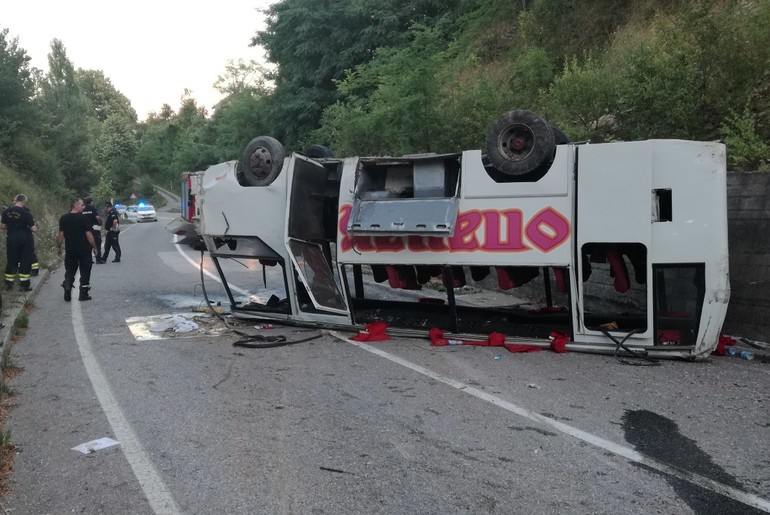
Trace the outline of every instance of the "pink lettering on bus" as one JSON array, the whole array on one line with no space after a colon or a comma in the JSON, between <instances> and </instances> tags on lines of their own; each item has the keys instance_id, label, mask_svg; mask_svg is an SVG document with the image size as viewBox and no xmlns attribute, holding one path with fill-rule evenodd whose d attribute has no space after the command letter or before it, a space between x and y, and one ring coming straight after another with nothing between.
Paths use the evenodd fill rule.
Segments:
<instances>
[{"instance_id":1,"label":"pink lettering on bus","mask_svg":"<svg viewBox=\"0 0 770 515\"><path fill-rule=\"evenodd\" d=\"M525 222L524 214L520 209L497 210L471 210L458 213L454 234L448 238L412 235L402 236L351 236L347 234L347 227L352 211L350 203L340 207L338 229L341 235L340 246L343 253L354 249L358 252L400 252L406 250L413 252L520 252L535 250L547 253L557 248L569 239L571 231L569 220L552 206L545 207Z\"/></svg>"}]
</instances>

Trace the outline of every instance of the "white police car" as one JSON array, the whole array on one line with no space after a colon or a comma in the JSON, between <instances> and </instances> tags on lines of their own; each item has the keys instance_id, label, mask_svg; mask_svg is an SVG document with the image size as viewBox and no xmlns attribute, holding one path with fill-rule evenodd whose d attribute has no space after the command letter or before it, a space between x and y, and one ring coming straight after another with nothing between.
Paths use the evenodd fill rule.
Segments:
<instances>
[{"instance_id":1,"label":"white police car","mask_svg":"<svg viewBox=\"0 0 770 515\"><path fill-rule=\"evenodd\" d=\"M157 215L154 206L147 204L140 204L128 207L124 216L126 220L138 222L151 221L157 221Z\"/></svg>"},{"instance_id":2,"label":"white police car","mask_svg":"<svg viewBox=\"0 0 770 515\"><path fill-rule=\"evenodd\" d=\"M136 208L136 222L151 221L157 221L157 215L154 206L147 204L139 204Z\"/></svg>"}]
</instances>

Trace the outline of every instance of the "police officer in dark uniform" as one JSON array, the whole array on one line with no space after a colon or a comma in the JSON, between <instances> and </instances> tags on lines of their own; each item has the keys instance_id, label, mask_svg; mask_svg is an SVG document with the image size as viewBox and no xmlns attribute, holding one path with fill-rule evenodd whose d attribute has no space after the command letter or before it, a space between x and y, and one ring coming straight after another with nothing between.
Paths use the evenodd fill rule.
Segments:
<instances>
[{"instance_id":1,"label":"police officer in dark uniform","mask_svg":"<svg viewBox=\"0 0 770 515\"><path fill-rule=\"evenodd\" d=\"M5 209L0 219L0 228L7 231L7 263L5 271L5 288L9 290L13 288L14 281L18 271L20 291L31 291L30 279L31 267L33 259L34 249L33 233L37 232L37 227L30 212L26 207L27 196L19 193L14 199L14 205Z\"/></svg>"},{"instance_id":2,"label":"police officer in dark uniform","mask_svg":"<svg viewBox=\"0 0 770 515\"><path fill-rule=\"evenodd\" d=\"M60 217L59 222L59 231L57 236L56 245L58 255L62 254L62 244L65 244L65 255L64 259L65 277L63 284L65 301L71 301L71 290L74 284L76 271L80 270L80 292L78 300L87 301L92 299L89 293L90 289L90 279L92 264L91 252L96 253L96 247L89 221L83 214L84 204L80 198L72 200L70 212Z\"/></svg>"},{"instance_id":3,"label":"police officer in dark uniform","mask_svg":"<svg viewBox=\"0 0 770 515\"><path fill-rule=\"evenodd\" d=\"M114 248L116 256L113 262L120 262L121 258L121 251L119 243L119 215L117 211L113 206L111 202L107 201L105 205L107 212L105 223L105 229L107 232L105 238L105 245L104 252L102 256L102 261L106 263L111 248Z\"/></svg>"},{"instance_id":4,"label":"police officer in dark uniform","mask_svg":"<svg viewBox=\"0 0 770 515\"><path fill-rule=\"evenodd\" d=\"M95 259L97 264L103 264L104 262L101 256L101 229L102 219L98 212L97 208L93 204L93 200L90 196L83 199L85 205L83 213L89 221L96 247L96 251Z\"/></svg>"}]
</instances>

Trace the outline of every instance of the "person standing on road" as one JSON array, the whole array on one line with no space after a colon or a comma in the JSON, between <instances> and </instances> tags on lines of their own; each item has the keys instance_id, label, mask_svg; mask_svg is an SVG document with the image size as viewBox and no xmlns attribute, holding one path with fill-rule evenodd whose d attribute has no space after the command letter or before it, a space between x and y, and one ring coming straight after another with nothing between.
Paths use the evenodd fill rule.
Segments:
<instances>
[{"instance_id":1,"label":"person standing on road","mask_svg":"<svg viewBox=\"0 0 770 515\"><path fill-rule=\"evenodd\" d=\"M102 256L102 262L106 263L111 248L114 248L115 252L115 258L112 262L120 262L121 258L121 251L119 243L119 233L120 229L119 224L119 215L117 211L113 206L111 202L107 201L105 205L107 212L105 224L105 229L107 232L105 239L105 245L104 252Z\"/></svg>"},{"instance_id":2,"label":"person standing on road","mask_svg":"<svg viewBox=\"0 0 770 515\"><path fill-rule=\"evenodd\" d=\"M27 196L19 193L14 199L14 204L3 211L0 220L0 228L7 231L7 262L5 272L5 287L8 291L12 288L18 271L20 291L31 291L30 277L34 251L33 233L37 232L37 228L31 213L26 207Z\"/></svg>"},{"instance_id":3,"label":"person standing on road","mask_svg":"<svg viewBox=\"0 0 770 515\"><path fill-rule=\"evenodd\" d=\"M39 275L39 264L36 253L35 248L34 236L33 235L32 244L32 259L30 275L34 277ZM25 204L24 209L30 211L29 206L28 208ZM11 204L15 203L15 198L12 198Z\"/></svg>"},{"instance_id":4,"label":"person standing on road","mask_svg":"<svg viewBox=\"0 0 770 515\"><path fill-rule=\"evenodd\" d=\"M72 200L70 212L60 217L59 222L59 230L56 242L57 254L61 256L63 242L65 246L65 255L64 259L65 277L62 286L64 290L64 301L70 301L76 273L80 269L80 291L78 300L85 301L93 299L89 294L92 263L91 253L96 254L96 246L88 217L83 215L84 205L83 199Z\"/></svg>"},{"instance_id":5,"label":"person standing on road","mask_svg":"<svg viewBox=\"0 0 770 515\"><path fill-rule=\"evenodd\" d=\"M88 218L93 237L96 247L95 260L97 264L103 264L104 262L101 256L101 229L102 219L98 212L97 208L93 204L93 200L90 196L83 199L85 206L82 213Z\"/></svg>"},{"instance_id":6,"label":"person standing on road","mask_svg":"<svg viewBox=\"0 0 770 515\"><path fill-rule=\"evenodd\" d=\"M34 236L33 235L32 244L32 260L30 274L33 278L34 277L39 275L39 264L36 253L35 248ZM15 201L15 196L11 200L11 206ZM25 204L24 209L31 211ZM5 206L2 208L5 209Z\"/></svg>"}]
</instances>

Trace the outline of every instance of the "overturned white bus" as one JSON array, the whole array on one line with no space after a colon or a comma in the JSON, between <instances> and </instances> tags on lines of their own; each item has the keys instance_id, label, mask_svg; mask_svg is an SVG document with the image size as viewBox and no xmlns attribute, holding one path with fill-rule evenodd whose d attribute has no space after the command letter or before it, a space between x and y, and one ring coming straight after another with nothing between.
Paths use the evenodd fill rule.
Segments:
<instances>
[{"instance_id":1,"label":"overturned white bus","mask_svg":"<svg viewBox=\"0 0 770 515\"><path fill-rule=\"evenodd\" d=\"M729 300L725 146L719 143L667 140L574 145L537 115L517 110L503 114L488 130L485 151L388 157L335 158L322 145L286 157L280 143L267 136L253 139L240 162L227 162L184 176L184 216L202 240L223 280L234 317L257 318L311 326L359 328L375 320L384 320L395 334L426 334L434 326L460 339L500 332L512 340L547 347L552 331L568 333L572 350L613 353L621 345L650 357L698 358L708 355L717 344ZM255 272L250 291L270 290L271 294L236 300L219 263L224 259L249 260L282 272L270 274L272 284L263 284L268 275Z\"/></svg>"}]
</instances>

